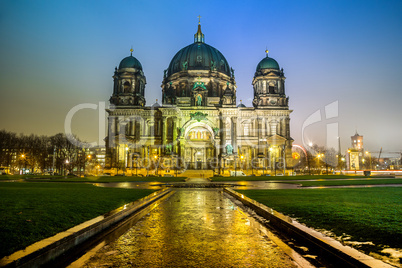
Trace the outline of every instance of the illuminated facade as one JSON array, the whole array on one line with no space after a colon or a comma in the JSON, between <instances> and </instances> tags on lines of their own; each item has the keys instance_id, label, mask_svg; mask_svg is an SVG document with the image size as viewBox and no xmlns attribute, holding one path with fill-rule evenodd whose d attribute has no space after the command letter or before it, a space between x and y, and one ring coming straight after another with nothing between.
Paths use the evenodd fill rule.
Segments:
<instances>
[{"instance_id":1,"label":"illuminated facade","mask_svg":"<svg viewBox=\"0 0 402 268\"><path fill-rule=\"evenodd\" d=\"M243 169L260 168L276 168L270 164L291 158L292 139L290 135L288 98L285 94L285 79L283 70L275 60L267 56L258 63L252 83L254 90L253 108L241 104L236 107L236 85L234 71L229 65L224 56L215 48L205 43L200 23L193 43L179 50L173 58L164 73L162 84L162 100L161 105L157 103L151 106L145 106L144 92L146 81L140 62L132 55L123 59L114 74L114 87L110 101L111 105L108 110L107 164L111 168L150 167L148 163L157 160L166 167L171 167L177 164L182 168L197 169L218 169L223 170L242 165ZM143 159L140 165L138 159Z\"/></svg>"},{"instance_id":2,"label":"illuminated facade","mask_svg":"<svg viewBox=\"0 0 402 268\"><path fill-rule=\"evenodd\" d=\"M365 160L364 157L363 136L358 134L357 131L354 136L351 136L351 148L348 149L347 158L347 169L352 170L358 170L362 168Z\"/></svg>"}]
</instances>

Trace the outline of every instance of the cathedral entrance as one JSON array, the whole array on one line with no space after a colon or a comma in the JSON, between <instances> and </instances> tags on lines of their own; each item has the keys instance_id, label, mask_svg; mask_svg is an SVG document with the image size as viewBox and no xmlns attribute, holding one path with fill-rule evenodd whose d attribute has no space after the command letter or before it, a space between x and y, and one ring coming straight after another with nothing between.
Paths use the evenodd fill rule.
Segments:
<instances>
[{"instance_id":1,"label":"cathedral entrance","mask_svg":"<svg viewBox=\"0 0 402 268\"><path fill-rule=\"evenodd\" d=\"M203 170L208 169L208 159L214 157L215 149L213 145L213 133L204 125L197 124L189 129L186 133L183 149L184 149L184 158L186 165L188 169L192 169Z\"/></svg>"},{"instance_id":2,"label":"cathedral entrance","mask_svg":"<svg viewBox=\"0 0 402 268\"><path fill-rule=\"evenodd\" d=\"M203 164L205 164L203 160L204 160L204 156L203 152L199 151L195 153L195 169L201 170L202 168L203 170Z\"/></svg>"}]
</instances>

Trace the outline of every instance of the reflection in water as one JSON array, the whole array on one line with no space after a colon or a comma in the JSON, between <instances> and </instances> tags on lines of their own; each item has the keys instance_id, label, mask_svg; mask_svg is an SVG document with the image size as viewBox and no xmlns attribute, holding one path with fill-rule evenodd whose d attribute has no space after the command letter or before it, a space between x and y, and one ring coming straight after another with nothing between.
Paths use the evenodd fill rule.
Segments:
<instances>
[{"instance_id":1,"label":"reflection in water","mask_svg":"<svg viewBox=\"0 0 402 268\"><path fill-rule=\"evenodd\" d=\"M210 185L216 184L220 185L224 184L226 185L230 185L236 190L264 189L294 189L299 188L298 184L283 183L264 181L232 181L227 182L210 182L206 183ZM147 182L118 182L116 183L94 183L95 186L102 187L125 188L148 189L159 190L163 188L171 185L176 183ZM197 179L193 179L187 183L179 182L175 184L184 185L190 182L194 184L199 183L205 183L205 179L199 179L199 182Z\"/></svg>"},{"instance_id":2,"label":"reflection in water","mask_svg":"<svg viewBox=\"0 0 402 268\"><path fill-rule=\"evenodd\" d=\"M218 190L196 190L179 190L171 197L151 212L117 240L102 249L87 263L87 267L107 266L116 267L254 267L294 267L293 262L271 241L260 230L260 225L244 213Z\"/></svg>"},{"instance_id":3,"label":"reflection in water","mask_svg":"<svg viewBox=\"0 0 402 268\"><path fill-rule=\"evenodd\" d=\"M128 188L133 189L131 188L140 189L146 189L159 190L165 187L166 186L162 183L158 182L118 182L114 183L94 183L93 185L100 187L104 187L121 188Z\"/></svg>"},{"instance_id":4,"label":"reflection in water","mask_svg":"<svg viewBox=\"0 0 402 268\"><path fill-rule=\"evenodd\" d=\"M261 189L295 189L299 188L300 184L282 183L266 181L239 181L237 182L229 182L227 183L232 183L236 185L233 190L242 190Z\"/></svg>"}]
</instances>

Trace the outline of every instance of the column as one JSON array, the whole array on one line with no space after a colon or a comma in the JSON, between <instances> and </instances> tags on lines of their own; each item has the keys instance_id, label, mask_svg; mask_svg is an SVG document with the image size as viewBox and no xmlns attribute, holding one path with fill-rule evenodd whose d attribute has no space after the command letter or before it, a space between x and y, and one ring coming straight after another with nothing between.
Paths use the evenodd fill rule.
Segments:
<instances>
[{"instance_id":1,"label":"column","mask_svg":"<svg viewBox=\"0 0 402 268\"><path fill-rule=\"evenodd\" d=\"M262 118L258 117L257 120L257 127L256 131L257 129L258 145L258 154L259 156L264 154L262 147L261 141L262 137L261 133L262 131Z\"/></svg>"},{"instance_id":2,"label":"column","mask_svg":"<svg viewBox=\"0 0 402 268\"><path fill-rule=\"evenodd\" d=\"M232 117L231 120L231 130L232 128L231 134L233 150L233 153L236 154L238 153L237 142L237 117Z\"/></svg>"},{"instance_id":3,"label":"column","mask_svg":"<svg viewBox=\"0 0 402 268\"><path fill-rule=\"evenodd\" d=\"M119 130L119 119L120 118L116 117L114 119L114 129L115 127L114 131L115 135L119 135L120 131Z\"/></svg>"},{"instance_id":4,"label":"column","mask_svg":"<svg viewBox=\"0 0 402 268\"><path fill-rule=\"evenodd\" d=\"M178 146L177 135L177 117L172 117L173 136L173 152L177 154L178 152L178 148L177 144Z\"/></svg>"},{"instance_id":5,"label":"column","mask_svg":"<svg viewBox=\"0 0 402 268\"><path fill-rule=\"evenodd\" d=\"M134 118L132 118L131 122L130 120L131 126L131 131L130 135L133 136L135 136L135 128L136 122Z\"/></svg>"},{"instance_id":6,"label":"column","mask_svg":"<svg viewBox=\"0 0 402 268\"><path fill-rule=\"evenodd\" d=\"M164 116L162 118L162 145L166 145L167 141L167 118L168 117Z\"/></svg>"},{"instance_id":7,"label":"column","mask_svg":"<svg viewBox=\"0 0 402 268\"><path fill-rule=\"evenodd\" d=\"M220 124L221 130L221 155L225 154L226 135L226 117L222 117L221 120Z\"/></svg>"}]
</instances>

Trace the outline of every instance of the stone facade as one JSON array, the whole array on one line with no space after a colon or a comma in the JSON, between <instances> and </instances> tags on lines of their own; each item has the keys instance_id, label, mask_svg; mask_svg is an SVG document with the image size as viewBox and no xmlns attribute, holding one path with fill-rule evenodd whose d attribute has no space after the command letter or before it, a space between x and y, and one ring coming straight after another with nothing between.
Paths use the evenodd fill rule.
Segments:
<instances>
[{"instance_id":1,"label":"stone facade","mask_svg":"<svg viewBox=\"0 0 402 268\"><path fill-rule=\"evenodd\" d=\"M273 163L281 162L290 163L292 142L290 135L288 97L285 94L285 77L275 60L267 56L259 63L253 80L254 94L253 107L246 107L242 104L236 106L236 85L234 71L220 52L205 43L200 24L194 38L195 42L179 51L172 60L164 75L162 85L162 103L145 107L144 89L146 80L139 62L125 58L115 72L113 93L110 100L111 106L107 111L108 115L107 158L106 168L127 169L132 167L149 170L160 164L166 169L211 169L222 172L235 168L246 170L252 169L269 171L278 168Z\"/></svg>"}]
</instances>

